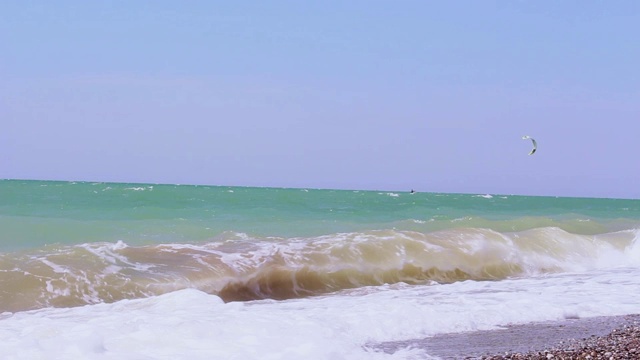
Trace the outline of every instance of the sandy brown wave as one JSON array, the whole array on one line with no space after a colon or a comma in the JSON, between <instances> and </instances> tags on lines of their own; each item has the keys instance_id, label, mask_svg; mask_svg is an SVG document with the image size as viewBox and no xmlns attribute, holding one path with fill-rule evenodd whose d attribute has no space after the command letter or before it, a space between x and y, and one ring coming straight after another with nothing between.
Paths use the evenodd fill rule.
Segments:
<instances>
[{"instance_id":1,"label":"sandy brown wave","mask_svg":"<svg viewBox=\"0 0 640 360\"><path fill-rule=\"evenodd\" d=\"M638 260L628 254L635 252L636 232L628 231L597 235L575 235L556 228L544 228L512 233L503 233L481 228L464 228L426 233L389 230L330 235L312 238L235 238L200 244L172 244L132 247L122 243L89 244L67 247L49 247L29 252L0 254L0 311L17 311L47 307L66 307L150 296L185 288L195 288L218 295L226 301L248 300L269 298L282 299L310 296L359 287L398 283L419 284L446 283L465 280L499 280L516 276L528 276L542 273L578 270L582 268Z\"/></svg>"}]
</instances>

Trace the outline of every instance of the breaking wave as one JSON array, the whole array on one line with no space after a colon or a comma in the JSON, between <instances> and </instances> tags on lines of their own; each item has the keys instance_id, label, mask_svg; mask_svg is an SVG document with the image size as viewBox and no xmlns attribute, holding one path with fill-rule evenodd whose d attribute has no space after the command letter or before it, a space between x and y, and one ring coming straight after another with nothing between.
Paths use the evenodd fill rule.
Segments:
<instances>
[{"instance_id":1,"label":"breaking wave","mask_svg":"<svg viewBox=\"0 0 640 360\"><path fill-rule=\"evenodd\" d=\"M311 296L361 287L395 283L418 284L450 283L467 280L483 281L620 266L640 265L639 230L626 230L593 235L574 234L556 227L542 227L518 232L500 232L483 228L450 229L425 233L413 231L383 230L345 233L303 238L253 237L238 233L227 233L207 243L130 246L123 242L86 244L71 246L51 246L26 251L0 254L0 311L18 311L48 307L67 307L151 296L187 288L194 288L219 296L227 302L260 299L284 299Z\"/></svg>"}]
</instances>

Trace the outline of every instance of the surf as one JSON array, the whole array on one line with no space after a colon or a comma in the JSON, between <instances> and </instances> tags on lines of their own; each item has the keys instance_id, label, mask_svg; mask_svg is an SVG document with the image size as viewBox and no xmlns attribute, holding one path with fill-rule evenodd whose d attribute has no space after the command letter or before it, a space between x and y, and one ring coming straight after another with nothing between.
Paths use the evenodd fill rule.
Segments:
<instances>
[{"instance_id":1,"label":"surf","mask_svg":"<svg viewBox=\"0 0 640 360\"><path fill-rule=\"evenodd\" d=\"M543 227L514 232L502 232L485 228L456 228L423 233L403 230L373 230L362 232L338 233L314 237L254 237L241 233L228 233L214 241L199 243L174 243L132 246L121 241L114 243L91 243L69 246L49 246L33 250L0 254L0 311L18 311L49 307L69 307L153 296L191 287L221 297L225 302L264 299L282 300L322 295L349 289L400 283L415 285L445 284L468 280L481 281L497 281L506 279L620 266L640 266L640 249L637 229L590 235L571 233L556 227Z\"/></svg>"}]
</instances>

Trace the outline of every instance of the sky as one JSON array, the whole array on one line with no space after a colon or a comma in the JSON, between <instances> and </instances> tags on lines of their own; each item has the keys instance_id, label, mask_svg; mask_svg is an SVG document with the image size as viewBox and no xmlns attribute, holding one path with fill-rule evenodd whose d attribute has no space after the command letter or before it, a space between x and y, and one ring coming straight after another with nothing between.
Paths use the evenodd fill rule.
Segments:
<instances>
[{"instance_id":1,"label":"sky","mask_svg":"<svg viewBox=\"0 0 640 360\"><path fill-rule=\"evenodd\" d=\"M0 178L345 189L408 190L431 192L628 198L640 198L640 172L637 157L640 152L640 1L375 1L25 1L0 1ZM530 157L531 143L522 136L529 135L538 140L538 151Z\"/></svg>"}]
</instances>

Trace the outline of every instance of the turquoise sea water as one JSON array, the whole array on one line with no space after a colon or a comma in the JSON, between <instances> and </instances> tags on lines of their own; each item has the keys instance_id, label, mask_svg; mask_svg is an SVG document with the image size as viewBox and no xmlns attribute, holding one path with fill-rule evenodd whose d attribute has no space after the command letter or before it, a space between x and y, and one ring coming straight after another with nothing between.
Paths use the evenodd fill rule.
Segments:
<instances>
[{"instance_id":1,"label":"turquoise sea water","mask_svg":"<svg viewBox=\"0 0 640 360\"><path fill-rule=\"evenodd\" d=\"M413 193L408 192L265 188L140 184L33 181L5 180L0 182L0 250L8 251L38 247L49 244L76 244L101 241L112 242L121 240L131 245L138 244L197 242L209 241L230 231L260 237L307 237L343 232L389 229L422 231L426 232L456 227L480 227L503 231L520 231L537 227L556 226L572 232L588 234L635 227L640 220L640 200L514 196L509 195Z\"/></svg>"},{"instance_id":2,"label":"turquoise sea water","mask_svg":"<svg viewBox=\"0 0 640 360\"><path fill-rule=\"evenodd\" d=\"M539 197L487 194L449 194L372 191L265 188L4 180L0 184L0 310L18 311L52 306L63 307L148 297L191 287L228 300L285 299L327 294L341 290L400 283L413 284L450 283L467 280L499 280L583 268L592 263L617 262L616 256L602 256L611 252L631 260L640 224L640 200Z\"/></svg>"},{"instance_id":3,"label":"turquoise sea water","mask_svg":"<svg viewBox=\"0 0 640 360\"><path fill-rule=\"evenodd\" d=\"M581 317L640 313L640 200L533 197L495 194L443 194L402 191L363 191L4 180L0 182L0 352L10 359L231 359L433 359L428 349L400 348L384 353L384 344L416 340L437 334L495 328L503 325Z\"/></svg>"}]
</instances>

